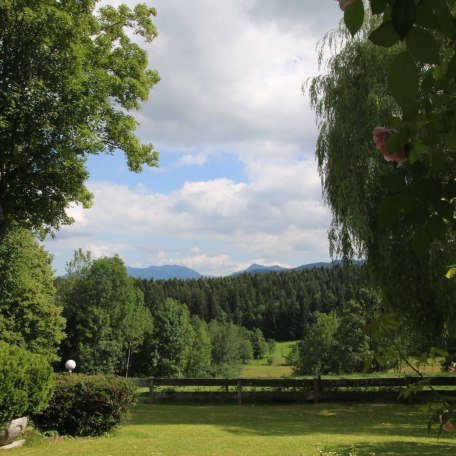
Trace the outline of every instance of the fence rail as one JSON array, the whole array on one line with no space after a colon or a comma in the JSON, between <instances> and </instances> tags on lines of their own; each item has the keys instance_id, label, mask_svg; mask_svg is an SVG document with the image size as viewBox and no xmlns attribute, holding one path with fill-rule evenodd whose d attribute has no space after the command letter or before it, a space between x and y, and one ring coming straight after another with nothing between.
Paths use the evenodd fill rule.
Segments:
<instances>
[{"instance_id":1,"label":"fence rail","mask_svg":"<svg viewBox=\"0 0 456 456\"><path fill-rule=\"evenodd\" d=\"M304 379L267 379L263 378L247 379L213 379L191 378L152 378L136 379L136 385L149 387L149 399L152 403L160 399L173 399L177 400L188 399L195 400L214 399L235 400L240 405L245 397L250 400L289 400L293 401L308 400L315 402L322 400L370 398L392 398L397 397L397 391L392 391L393 388L400 389L422 382L423 378L403 376L401 377L343 378L338 379L317 377ZM441 394L456 395L456 376L424 377L429 385L441 389ZM177 392L173 391L157 392L156 387L220 387L225 391L193 391ZM273 391L258 391L258 388L273 388ZM419 394L426 395L431 391L423 391ZM230 392L230 387L236 390ZM442 389L449 386L448 390Z\"/></svg>"}]
</instances>

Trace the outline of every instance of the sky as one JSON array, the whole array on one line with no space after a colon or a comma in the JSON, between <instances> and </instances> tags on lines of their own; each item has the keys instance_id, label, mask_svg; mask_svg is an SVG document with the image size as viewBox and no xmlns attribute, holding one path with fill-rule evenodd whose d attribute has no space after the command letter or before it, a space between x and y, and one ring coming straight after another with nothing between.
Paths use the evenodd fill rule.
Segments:
<instances>
[{"instance_id":1,"label":"sky","mask_svg":"<svg viewBox=\"0 0 456 456\"><path fill-rule=\"evenodd\" d=\"M140 43L148 52L150 68L158 70L161 80L153 89L148 100L135 115L138 122L137 136L145 143L153 143L160 154L160 168L148 168L138 174L129 171L122 153L93 156L86 162L91 175L87 185L94 195L94 203L90 210L75 206L67 211L76 219L73 225L61 227L54 239L45 240L45 246L54 256L54 264L57 274L64 274L66 264L78 248L91 252L94 257L119 255L128 266L139 267L154 265L177 264L192 268L205 275L225 275L244 269L253 263L291 267L318 261L330 261L327 234L331 219L330 209L323 204L321 186L314 155L318 131L308 98L301 90L307 78L318 75L316 44L328 31L337 27L342 15L335 0L231 0L227 2L212 0L147 0L147 4L156 8L158 13L155 22L160 35L151 43ZM102 3L134 5L138 0L111 1Z\"/></svg>"}]
</instances>

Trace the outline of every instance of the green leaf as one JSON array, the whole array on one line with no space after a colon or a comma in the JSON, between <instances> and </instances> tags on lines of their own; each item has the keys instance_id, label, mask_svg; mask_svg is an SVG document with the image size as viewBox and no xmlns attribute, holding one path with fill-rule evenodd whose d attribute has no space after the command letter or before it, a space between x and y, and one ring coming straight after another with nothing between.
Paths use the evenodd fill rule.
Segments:
<instances>
[{"instance_id":1,"label":"green leaf","mask_svg":"<svg viewBox=\"0 0 456 456\"><path fill-rule=\"evenodd\" d=\"M403 143L401 142L401 138L399 134L400 133L393 132L386 141L386 146L388 150L391 154L398 151L399 150L403 147Z\"/></svg>"},{"instance_id":2,"label":"green leaf","mask_svg":"<svg viewBox=\"0 0 456 456\"><path fill-rule=\"evenodd\" d=\"M354 36L358 32L362 25L364 21L364 5L362 0L358 0L351 5L345 10L344 15L344 21L351 35Z\"/></svg>"},{"instance_id":3,"label":"green leaf","mask_svg":"<svg viewBox=\"0 0 456 456\"><path fill-rule=\"evenodd\" d=\"M441 172L444 171L447 165L446 158L447 158L443 150L439 148L436 148L432 150L431 155L431 162L433 167L437 172Z\"/></svg>"},{"instance_id":4,"label":"green leaf","mask_svg":"<svg viewBox=\"0 0 456 456\"><path fill-rule=\"evenodd\" d=\"M431 237L426 230L423 229L416 232L413 237L411 242L412 248L415 254L418 258L422 258L429 250L430 245L431 241Z\"/></svg>"},{"instance_id":5,"label":"green leaf","mask_svg":"<svg viewBox=\"0 0 456 456\"><path fill-rule=\"evenodd\" d=\"M417 208L419 209L413 210L409 213L407 215L404 219L404 223L407 224L412 225L421 224L425 222L429 217L429 211L423 209Z\"/></svg>"},{"instance_id":6,"label":"green leaf","mask_svg":"<svg viewBox=\"0 0 456 456\"><path fill-rule=\"evenodd\" d=\"M436 205L435 208L438 214L443 218L447 220L449 220L453 219L454 215L454 209L452 204L445 200L439 200Z\"/></svg>"},{"instance_id":7,"label":"green leaf","mask_svg":"<svg viewBox=\"0 0 456 456\"><path fill-rule=\"evenodd\" d=\"M399 35L402 41L412 27L416 17L416 8L413 0L395 0L393 7L392 14L392 19L394 28Z\"/></svg>"},{"instance_id":8,"label":"green leaf","mask_svg":"<svg viewBox=\"0 0 456 456\"><path fill-rule=\"evenodd\" d=\"M416 162L422 156L420 155L426 154L429 152L429 148L419 140L417 140L414 142L408 157L409 160L412 164Z\"/></svg>"},{"instance_id":9,"label":"green leaf","mask_svg":"<svg viewBox=\"0 0 456 456\"><path fill-rule=\"evenodd\" d=\"M444 186L442 196L446 198L451 199L455 197L456 193L456 182L454 181L453 181L446 183Z\"/></svg>"},{"instance_id":10,"label":"green leaf","mask_svg":"<svg viewBox=\"0 0 456 456\"><path fill-rule=\"evenodd\" d=\"M406 192L408 193L402 193L401 196L401 207L404 213L408 214L416 210L419 206L419 204L417 200L415 195L411 192Z\"/></svg>"},{"instance_id":11,"label":"green leaf","mask_svg":"<svg viewBox=\"0 0 456 456\"><path fill-rule=\"evenodd\" d=\"M444 139L445 144L450 148L455 149L456 149L456 133L451 133L447 135L446 135Z\"/></svg>"},{"instance_id":12,"label":"green leaf","mask_svg":"<svg viewBox=\"0 0 456 456\"><path fill-rule=\"evenodd\" d=\"M433 11L426 0L419 2L416 8L416 14L415 25L423 27L430 29L439 29L439 22Z\"/></svg>"},{"instance_id":13,"label":"green leaf","mask_svg":"<svg viewBox=\"0 0 456 456\"><path fill-rule=\"evenodd\" d=\"M439 26L439 28L447 37L454 38L456 34L456 26L453 22L453 17L446 1L444 0L432 0L429 4L433 10L437 19Z\"/></svg>"},{"instance_id":14,"label":"green leaf","mask_svg":"<svg viewBox=\"0 0 456 456\"><path fill-rule=\"evenodd\" d=\"M427 95L431 91L435 84L435 80L434 78L431 70L428 70L422 78L421 87L421 91L423 95Z\"/></svg>"},{"instance_id":15,"label":"green leaf","mask_svg":"<svg viewBox=\"0 0 456 456\"><path fill-rule=\"evenodd\" d=\"M384 22L376 29L369 35L369 40L376 45L384 47L391 47L401 39L394 29L392 21L388 20L388 21Z\"/></svg>"},{"instance_id":16,"label":"green leaf","mask_svg":"<svg viewBox=\"0 0 456 456\"><path fill-rule=\"evenodd\" d=\"M393 192L399 193L404 191L405 184L402 176L400 175L395 173L395 174L383 176L381 178L381 184L382 188L387 189Z\"/></svg>"},{"instance_id":17,"label":"green leaf","mask_svg":"<svg viewBox=\"0 0 456 456\"><path fill-rule=\"evenodd\" d=\"M398 203L398 199L395 197L391 197L386 199L380 204L379 211L380 223L382 227L389 227L393 225L397 222L399 218L400 208Z\"/></svg>"},{"instance_id":18,"label":"green leaf","mask_svg":"<svg viewBox=\"0 0 456 456\"><path fill-rule=\"evenodd\" d=\"M451 279L455 276L456 276L456 266L452 266L448 271L445 276L446 278Z\"/></svg>"},{"instance_id":19,"label":"green leaf","mask_svg":"<svg viewBox=\"0 0 456 456\"><path fill-rule=\"evenodd\" d=\"M424 143L425 144L431 147L434 147L438 145L441 139L441 136L438 130L438 126L433 122L428 122L425 126L424 134L422 138Z\"/></svg>"},{"instance_id":20,"label":"green leaf","mask_svg":"<svg viewBox=\"0 0 456 456\"><path fill-rule=\"evenodd\" d=\"M427 225L428 230L432 237L437 239L444 240L447 232L447 226L445 222L441 217L437 216L432 216L429 221Z\"/></svg>"},{"instance_id":21,"label":"green leaf","mask_svg":"<svg viewBox=\"0 0 456 456\"><path fill-rule=\"evenodd\" d=\"M372 13L375 14L383 14L387 6L387 0L370 0L370 4Z\"/></svg>"},{"instance_id":22,"label":"green leaf","mask_svg":"<svg viewBox=\"0 0 456 456\"><path fill-rule=\"evenodd\" d=\"M409 32L406 38L406 44L407 48L417 60L424 63L439 64L439 45L431 33L425 29L417 27L413 27Z\"/></svg>"},{"instance_id":23,"label":"green leaf","mask_svg":"<svg viewBox=\"0 0 456 456\"><path fill-rule=\"evenodd\" d=\"M391 65L389 75L389 85L394 98L403 111L407 115L412 114L415 108L415 99L418 92L419 84L419 76L415 61L410 52L404 51L396 56Z\"/></svg>"}]
</instances>

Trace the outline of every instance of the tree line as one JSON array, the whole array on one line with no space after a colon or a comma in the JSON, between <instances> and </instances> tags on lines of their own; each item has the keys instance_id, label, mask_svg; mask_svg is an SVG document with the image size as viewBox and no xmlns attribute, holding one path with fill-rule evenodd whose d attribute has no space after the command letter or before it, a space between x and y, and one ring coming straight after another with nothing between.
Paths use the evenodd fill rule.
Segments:
<instances>
[{"instance_id":1,"label":"tree line","mask_svg":"<svg viewBox=\"0 0 456 456\"><path fill-rule=\"evenodd\" d=\"M51 257L27 229L10 230L0 246L0 317L1 339L45 355L60 367L66 359L75 358L79 370L88 373L113 373L133 375L178 376L229 376L238 374L241 363L253 358L262 358L271 352L275 340L301 339L315 320L315 313L341 312L347 301L360 300L365 279L362 266L351 266L258 275L244 275L222 278L159 281L134 279L128 276L125 266L119 257L92 259L90 255L79 250L68 264L66 276L53 280Z\"/></svg>"},{"instance_id":2,"label":"tree line","mask_svg":"<svg viewBox=\"0 0 456 456\"><path fill-rule=\"evenodd\" d=\"M355 264L337 265L332 268L320 268L254 275L248 274L218 278L156 280L136 279L136 283L144 294L145 303L152 313L167 296L186 304L191 314L196 315L206 321L217 319L227 320L251 330L259 328L266 338L278 340L294 340L302 338L314 312L328 313L333 310L340 313L348 301L361 299L361 289L368 287L368 278L363 267Z\"/></svg>"},{"instance_id":3,"label":"tree line","mask_svg":"<svg viewBox=\"0 0 456 456\"><path fill-rule=\"evenodd\" d=\"M239 373L239 364L253 358L261 358L268 352L269 346L259 328L250 330L234 323L227 316L220 315L206 322L196 314L192 314L186 304L167 295L152 308L145 304L143 293L133 278L128 276L125 266L119 257L92 259L90 254L78 250L67 266L67 275L57 280L57 302L61 305L62 314L66 321L65 337L60 348L60 357L76 359L80 370L89 373L115 373L119 374L170 377L188 377L231 376Z\"/></svg>"},{"instance_id":4,"label":"tree line","mask_svg":"<svg viewBox=\"0 0 456 456\"><path fill-rule=\"evenodd\" d=\"M90 255L79 250L68 264L66 276L53 280L51 258L27 229L10 230L0 247L0 340L46 356L60 370L67 359L76 359L80 373L113 373L132 376L227 377L238 375L242 364L252 358L259 359L273 353L274 340L299 340L287 360L297 374L343 373L363 370L368 359L376 359L368 368L393 367L398 361L398 355L394 358L391 353L413 354L429 348L416 328L399 323L383 312L381 295L369 285L366 266L353 264L289 272L184 280L140 280L129 277L125 266L119 257L92 259ZM452 353L453 339L449 333L441 342ZM379 318L389 327L389 331L378 331ZM378 361L386 352L385 363Z\"/></svg>"}]
</instances>

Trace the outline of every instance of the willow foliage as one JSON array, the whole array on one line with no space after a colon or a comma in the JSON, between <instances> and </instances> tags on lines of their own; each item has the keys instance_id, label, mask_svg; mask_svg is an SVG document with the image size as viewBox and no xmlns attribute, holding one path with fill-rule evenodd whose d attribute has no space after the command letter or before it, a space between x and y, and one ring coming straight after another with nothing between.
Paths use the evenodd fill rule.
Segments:
<instances>
[{"instance_id":1,"label":"willow foliage","mask_svg":"<svg viewBox=\"0 0 456 456\"><path fill-rule=\"evenodd\" d=\"M391 63L402 50L402 44L386 49L376 46L362 37L347 42L341 49L332 54L326 65L326 72L310 80L308 86L311 104L317 115L320 131L316 147L316 154L325 200L332 210L333 218L329 234L331 253L347 258L358 256L366 257L374 281L382 288L384 304L404 319L412 321L427 341L435 341L450 331L455 319L456 285L443 277L455 253L454 232L450 232L444 239L434 241L429 251L420 258L415 255L412 242L417 221L411 221L399 211L410 198L410 204L415 204L415 194L432 194L434 186L432 167L425 162L407 163L402 166L386 161L376 152L372 137L373 129L378 126L394 126L394 119L401 113L386 83ZM401 201L394 203L398 189L405 186L411 187L411 192L400 194ZM388 218L394 218L394 223L388 224Z\"/></svg>"}]
</instances>

